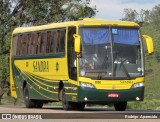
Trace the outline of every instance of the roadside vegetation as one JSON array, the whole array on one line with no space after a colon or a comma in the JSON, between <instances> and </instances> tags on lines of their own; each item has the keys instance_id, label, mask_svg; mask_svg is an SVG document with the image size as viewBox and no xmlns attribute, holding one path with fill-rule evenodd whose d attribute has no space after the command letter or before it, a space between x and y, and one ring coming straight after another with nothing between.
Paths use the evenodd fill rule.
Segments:
<instances>
[{"instance_id":1,"label":"roadside vegetation","mask_svg":"<svg viewBox=\"0 0 160 122\"><path fill-rule=\"evenodd\" d=\"M90 6L90 0L74 0L74 2L71 0L63 0L60 2L56 2L52 0L48 0L48 2L45 0L38 0L33 2L33 0L28 0L28 2L21 0L14 0L14 3L9 0L0 1L0 104L11 105L9 104L16 105L23 105L23 99L19 99L17 100L11 97L9 91L9 59L10 41L11 33L15 27L22 26L40 25L52 22L59 22L73 20L77 20L80 18L90 17L94 17L97 11L95 7ZM155 6L152 10L142 10L138 12L129 8L124 9L124 17L121 19L125 21L143 22L141 29L142 33L148 35L152 37L154 41L155 53L150 56L145 53L145 66L146 70L145 89L145 96L143 102L129 102L128 107L129 109L138 110L142 109L143 110L160 110L160 52L160 4ZM51 104L51 103L47 105L55 105L59 106L62 103ZM108 107L107 105L103 107Z\"/></svg>"},{"instance_id":2,"label":"roadside vegetation","mask_svg":"<svg viewBox=\"0 0 160 122\"><path fill-rule=\"evenodd\" d=\"M160 74L159 76L160 70L160 4L156 6L150 11L148 10L142 10L138 13L136 10L128 9L124 9L125 16L121 19L123 20L139 22L143 22L141 29L142 33L143 34L151 36L153 38L154 46L155 51L154 54L149 56L150 55L145 54L145 72L146 70L145 79L145 94L144 101L142 102L129 102L128 107L128 108L132 109L145 110L160 110Z\"/></svg>"}]
</instances>

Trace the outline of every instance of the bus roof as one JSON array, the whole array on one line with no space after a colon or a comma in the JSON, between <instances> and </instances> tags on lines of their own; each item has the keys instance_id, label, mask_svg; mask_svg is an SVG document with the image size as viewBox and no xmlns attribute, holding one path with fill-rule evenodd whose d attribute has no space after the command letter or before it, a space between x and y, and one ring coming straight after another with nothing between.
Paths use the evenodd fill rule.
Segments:
<instances>
[{"instance_id":1,"label":"bus roof","mask_svg":"<svg viewBox=\"0 0 160 122\"><path fill-rule=\"evenodd\" d=\"M106 20L94 18L86 18L82 19L78 21L71 21L59 23L52 23L45 25L38 26L24 27L20 27L16 28L13 32L13 34L17 34L30 32L39 31L48 30L54 28L60 28L68 26L89 26L96 25L94 26L98 25L96 26L101 25L105 25L120 26L128 26L139 27L139 25L137 23L125 21L120 21Z\"/></svg>"}]
</instances>

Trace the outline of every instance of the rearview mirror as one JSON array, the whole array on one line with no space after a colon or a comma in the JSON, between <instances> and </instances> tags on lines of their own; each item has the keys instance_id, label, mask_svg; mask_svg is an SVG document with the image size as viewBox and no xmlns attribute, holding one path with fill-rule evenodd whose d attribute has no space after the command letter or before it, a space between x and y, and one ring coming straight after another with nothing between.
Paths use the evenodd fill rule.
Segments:
<instances>
[{"instance_id":1,"label":"rearview mirror","mask_svg":"<svg viewBox=\"0 0 160 122\"><path fill-rule=\"evenodd\" d=\"M148 52L148 54L150 54L154 53L154 50L153 41L151 37L147 35L142 35L144 40L146 41L147 48Z\"/></svg>"},{"instance_id":2,"label":"rearview mirror","mask_svg":"<svg viewBox=\"0 0 160 122\"><path fill-rule=\"evenodd\" d=\"M75 52L80 53L80 36L76 34L73 35L74 39L74 48Z\"/></svg>"}]
</instances>

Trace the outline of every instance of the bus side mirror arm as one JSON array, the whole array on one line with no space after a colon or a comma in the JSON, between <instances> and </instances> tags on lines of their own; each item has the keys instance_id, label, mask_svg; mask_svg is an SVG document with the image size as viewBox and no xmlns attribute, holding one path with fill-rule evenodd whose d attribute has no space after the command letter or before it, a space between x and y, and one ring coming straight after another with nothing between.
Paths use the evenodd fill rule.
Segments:
<instances>
[{"instance_id":1,"label":"bus side mirror arm","mask_svg":"<svg viewBox=\"0 0 160 122\"><path fill-rule=\"evenodd\" d=\"M81 39L79 35L77 34L75 34L73 35L74 39L74 49L76 53L80 53L80 45L81 45L80 41Z\"/></svg>"},{"instance_id":2,"label":"bus side mirror arm","mask_svg":"<svg viewBox=\"0 0 160 122\"><path fill-rule=\"evenodd\" d=\"M148 53L149 54L155 53L154 52L154 50L153 41L151 37L147 35L142 35L143 38L146 42Z\"/></svg>"}]
</instances>

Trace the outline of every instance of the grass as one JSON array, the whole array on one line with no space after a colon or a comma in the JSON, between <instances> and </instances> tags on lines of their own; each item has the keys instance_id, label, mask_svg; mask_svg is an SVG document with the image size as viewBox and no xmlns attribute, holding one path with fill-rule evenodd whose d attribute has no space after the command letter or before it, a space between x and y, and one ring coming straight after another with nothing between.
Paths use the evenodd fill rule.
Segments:
<instances>
[{"instance_id":1,"label":"grass","mask_svg":"<svg viewBox=\"0 0 160 122\"><path fill-rule=\"evenodd\" d=\"M157 61L154 57L153 55L152 57L148 57L148 60L146 57L146 69L147 71L151 71L149 74L148 72L145 78L145 94L144 101L142 102L129 102L128 106L129 108L137 110L137 109L146 110L160 110L160 62Z\"/></svg>"},{"instance_id":2,"label":"grass","mask_svg":"<svg viewBox=\"0 0 160 122\"><path fill-rule=\"evenodd\" d=\"M142 102L129 102L128 104L128 108L134 110L160 110L160 100L156 99L151 99L153 100L145 100Z\"/></svg>"},{"instance_id":3,"label":"grass","mask_svg":"<svg viewBox=\"0 0 160 122\"><path fill-rule=\"evenodd\" d=\"M24 104L24 103L23 99L15 99L12 97L5 94L4 93L1 103L2 101L2 105L14 105L23 106Z\"/></svg>"}]
</instances>

